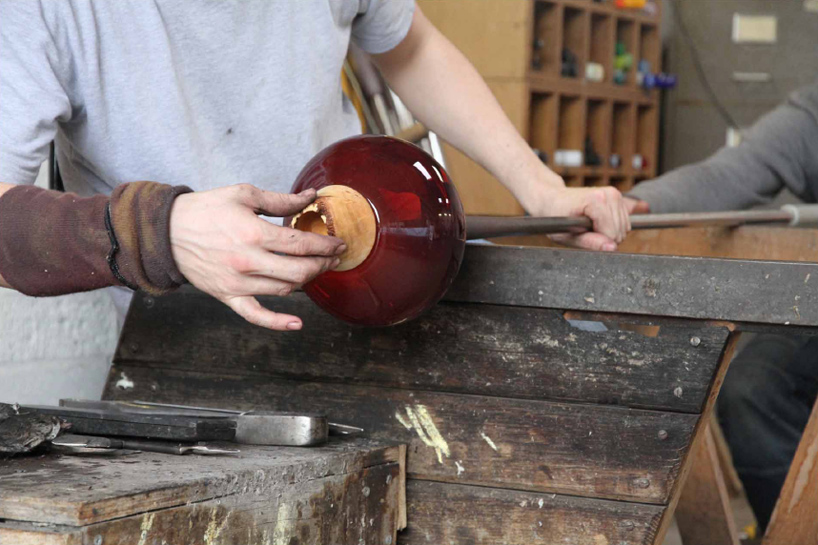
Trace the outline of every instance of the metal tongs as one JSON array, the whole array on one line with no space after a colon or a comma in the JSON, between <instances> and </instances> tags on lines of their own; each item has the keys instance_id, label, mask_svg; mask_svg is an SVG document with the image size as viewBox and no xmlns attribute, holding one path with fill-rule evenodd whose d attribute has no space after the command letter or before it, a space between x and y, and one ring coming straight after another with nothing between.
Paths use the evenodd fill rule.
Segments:
<instances>
[{"instance_id":1,"label":"metal tongs","mask_svg":"<svg viewBox=\"0 0 818 545\"><path fill-rule=\"evenodd\" d=\"M52 440L52 444L74 454L96 453L121 450L131 450L179 455L192 453L209 455L214 454L239 454L239 449L229 449L202 444L191 444L135 439L121 439L108 437L79 435L75 434L64 434Z\"/></svg>"}]
</instances>

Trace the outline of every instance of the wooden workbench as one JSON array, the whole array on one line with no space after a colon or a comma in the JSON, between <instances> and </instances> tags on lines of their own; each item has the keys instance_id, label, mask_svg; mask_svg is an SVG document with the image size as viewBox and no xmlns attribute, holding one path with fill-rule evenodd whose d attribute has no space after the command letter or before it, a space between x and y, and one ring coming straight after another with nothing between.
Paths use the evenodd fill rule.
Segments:
<instances>
[{"instance_id":1,"label":"wooden workbench","mask_svg":"<svg viewBox=\"0 0 818 545\"><path fill-rule=\"evenodd\" d=\"M397 537L402 544L514 544L641 545L660 542L673 514L692 460L690 446L702 441L724 373L741 331L769 330L807 332L818 324L818 266L811 264L612 254L549 249L469 246L460 274L443 302L417 320L391 328L367 329L345 325L318 310L303 294L262 300L269 308L302 316L305 326L301 332L278 333L251 326L218 301L189 288L163 298L137 297L132 304L105 393L105 398L267 409L322 411L339 421L364 427L372 438L407 443L407 530Z\"/></svg>"},{"instance_id":2,"label":"wooden workbench","mask_svg":"<svg viewBox=\"0 0 818 545\"><path fill-rule=\"evenodd\" d=\"M84 456L51 454L21 457L0 462L0 545L123 545L254 544L265 545L298 543L325 544L394 543L400 513L398 509L401 492L400 448L364 439L336 441L319 448L241 447L241 454L223 456L175 455L135 452L115 456L94 454Z\"/></svg>"}]
</instances>

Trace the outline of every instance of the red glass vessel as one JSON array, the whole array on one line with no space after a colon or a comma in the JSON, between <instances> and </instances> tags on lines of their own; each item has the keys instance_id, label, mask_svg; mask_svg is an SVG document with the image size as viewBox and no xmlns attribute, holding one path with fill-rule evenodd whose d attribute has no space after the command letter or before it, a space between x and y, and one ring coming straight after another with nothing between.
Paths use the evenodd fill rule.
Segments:
<instances>
[{"instance_id":1,"label":"red glass vessel","mask_svg":"<svg viewBox=\"0 0 818 545\"><path fill-rule=\"evenodd\" d=\"M374 244L362 263L349 270L327 272L305 285L304 290L313 301L335 317L351 323L369 326L389 326L414 318L436 303L446 291L458 272L464 251L466 234L464 212L456 190L443 168L421 148L395 138L367 135L345 139L324 149L303 168L292 188L293 193L310 188L320 189L331 185L351 187L366 199L374 212L375 224Z\"/></svg>"}]
</instances>

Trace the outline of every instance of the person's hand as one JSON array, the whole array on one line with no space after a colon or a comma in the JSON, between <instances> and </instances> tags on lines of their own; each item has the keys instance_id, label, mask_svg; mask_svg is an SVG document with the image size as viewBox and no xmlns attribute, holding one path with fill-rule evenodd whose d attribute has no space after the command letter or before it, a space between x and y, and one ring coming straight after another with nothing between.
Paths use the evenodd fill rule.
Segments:
<instances>
[{"instance_id":1,"label":"person's hand","mask_svg":"<svg viewBox=\"0 0 818 545\"><path fill-rule=\"evenodd\" d=\"M614 251L631 229L628 207L621 193L614 187L579 188L557 187L553 184L543 185L535 189L530 197L521 199L526 211L533 216L587 216L592 220L594 231L575 235L567 234L550 235L551 239L559 243L586 249L609 251Z\"/></svg>"},{"instance_id":2,"label":"person's hand","mask_svg":"<svg viewBox=\"0 0 818 545\"><path fill-rule=\"evenodd\" d=\"M300 211L316 199L315 190L308 190L296 195L273 193L244 184L212 190L180 195L173 203L170 221L170 237L173 256L180 271L193 285L224 303L252 324L276 330L299 330L303 325L297 316L277 313L262 306L253 295L286 296L298 287L339 264L338 256L346 249L341 239L309 233L271 224L257 215L284 217Z\"/></svg>"},{"instance_id":3,"label":"person's hand","mask_svg":"<svg viewBox=\"0 0 818 545\"><path fill-rule=\"evenodd\" d=\"M630 197L623 197L626 206L629 214L646 214L650 213L650 208L649 204L645 201L634 199Z\"/></svg>"}]
</instances>

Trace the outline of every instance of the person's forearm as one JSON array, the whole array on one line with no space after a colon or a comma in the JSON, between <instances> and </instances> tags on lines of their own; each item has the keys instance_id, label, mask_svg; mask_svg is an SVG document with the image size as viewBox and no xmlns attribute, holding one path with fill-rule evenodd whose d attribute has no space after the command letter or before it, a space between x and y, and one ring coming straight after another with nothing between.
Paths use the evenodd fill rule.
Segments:
<instances>
[{"instance_id":1,"label":"person's forearm","mask_svg":"<svg viewBox=\"0 0 818 545\"><path fill-rule=\"evenodd\" d=\"M12 184L8 184L0 182L0 197L2 197L4 193L15 186ZM0 273L0 287L7 288L12 287L8 283L3 277Z\"/></svg>"},{"instance_id":2,"label":"person's forearm","mask_svg":"<svg viewBox=\"0 0 818 545\"><path fill-rule=\"evenodd\" d=\"M29 185L5 186L0 197L0 271L5 286L32 296L52 296L121 284L153 294L164 293L184 283L171 254L168 232L171 208L175 197L191 189L150 182L136 182L118 186L110 197L103 195L81 197L75 194L52 191Z\"/></svg>"},{"instance_id":3,"label":"person's forearm","mask_svg":"<svg viewBox=\"0 0 818 545\"><path fill-rule=\"evenodd\" d=\"M480 164L507 186L522 203L532 194L541 192L543 182L558 189L565 187L562 179L543 165L507 117L488 87L471 63L417 9L412 29L406 43L394 51L375 56L375 61L389 84L418 118L428 127ZM540 187L534 192L531 187L535 180Z\"/></svg>"},{"instance_id":4,"label":"person's forearm","mask_svg":"<svg viewBox=\"0 0 818 545\"><path fill-rule=\"evenodd\" d=\"M652 181L640 183L627 196L646 201L650 206L651 212L664 213L695 211L713 211L742 209L769 202L784 186L803 199L815 202L815 196L808 180L818 179L818 123L805 109L791 100L760 119L738 147L722 149L707 160L672 171Z\"/></svg>"},{"instance_id":5,"label":"person's forearm","mask_svg":"<svg viewBox=\"0 0 818 545\"><path fill-rule=\"evenodd\" d=\"M641 182L625 196L647 202L652 213L700 212L745 209L768 201L776 192L779 185L771 179L772 184L764 184L760 186L755 181L763 172L763 168L752 161L752 157L742 158L743 153L735 153L735 150L724 150L715 156L700 163L684 166L669 172L653 180ZM770 190L764 192L763 185L770 185Z\"/></svg>"}]
</instances>

